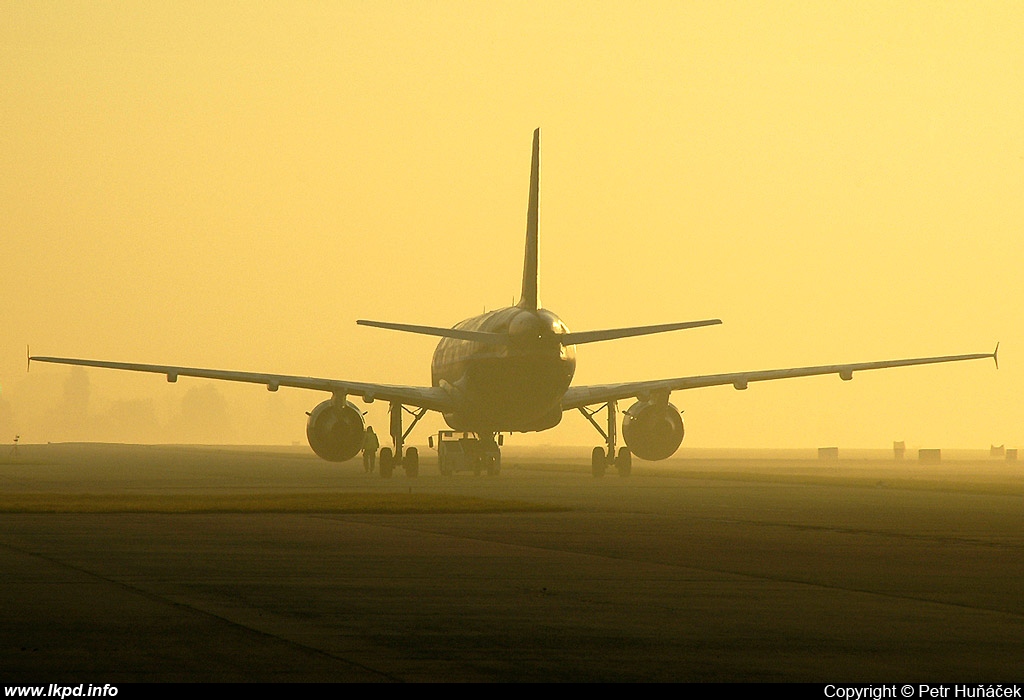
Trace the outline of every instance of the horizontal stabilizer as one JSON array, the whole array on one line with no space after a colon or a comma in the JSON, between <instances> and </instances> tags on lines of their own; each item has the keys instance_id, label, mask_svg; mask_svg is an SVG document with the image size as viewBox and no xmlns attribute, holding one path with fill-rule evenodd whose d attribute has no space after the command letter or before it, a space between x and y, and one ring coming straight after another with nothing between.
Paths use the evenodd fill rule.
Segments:
<instances>
[{"instance_id":1,"label":"horizontal stabilizer","mask_svg":"<svg viewBox=\"0 0 1024 700\"><path fill-rule=\"evenodd\" d=\"M444 328L365 320L356 320L357 325L368 326L420 334L457 339L495 345L501 345L508 344L509 340L508 336L504 334L481 331L473 331L450 328Z\"/></svg>"},{"instance_id":2,"label":"horizontal stabilizer","mask_svg":"<svg viewBox=\"0 0 1024 700\"><path fill-rule=\"evenodd\" d=\"M565 334L560 337L562 345L581 344L678 330L721 324L721 319L704 320L636 327L569 333Z\"/></svg>"}]
</instances>

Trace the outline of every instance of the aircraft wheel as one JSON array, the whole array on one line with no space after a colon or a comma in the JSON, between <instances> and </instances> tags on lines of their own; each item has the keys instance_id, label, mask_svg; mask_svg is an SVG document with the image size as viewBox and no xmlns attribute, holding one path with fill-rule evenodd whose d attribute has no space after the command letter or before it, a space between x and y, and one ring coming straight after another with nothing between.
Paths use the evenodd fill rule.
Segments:
<instances>
[{"instance_id":1,"label":"aircraft wheel","mask_svg":"<svg viewBox=\"0 0 1024 700\"><path fill-rule=\"evenodd\" d=\"M391 448L384 448L380 450L379 459L379 469L381 478L390 478L392 475L394 463L393 452Z\"/></svg>"},{"instance_id":2,"label":"aircraft wheel","mask_svg":"<svg viewBox=\"0 0 1024 700\"><path fill-rule=\"evenodd\" d=\"M592 473L594 477L602 477L605 473L606 467L605 450L601 447L595 447L592 452Z\"/></svg>"},{"instance_id":3,"label":"aircraft wheel","mask_svg":"<svg viewBox=\"0 0 1024 700\"><path fill-rule=\"evenodd\" d=\"M626 447L622 447L619 451L615 463L616 468L620 477L628 477L631 473L631 451Z\"/></svg>"},{"instance_id":4,"label":"aircraft wheel","mask_svg":"<svg viewBox=\"0 0 1024 700\"><path fill-rule=\"evenodd\" d=\"M414 478L418 476L418 451L416 447L411 447L406 450L404 464L406 476L410 478Z\"/></svg>"}]
</instances>

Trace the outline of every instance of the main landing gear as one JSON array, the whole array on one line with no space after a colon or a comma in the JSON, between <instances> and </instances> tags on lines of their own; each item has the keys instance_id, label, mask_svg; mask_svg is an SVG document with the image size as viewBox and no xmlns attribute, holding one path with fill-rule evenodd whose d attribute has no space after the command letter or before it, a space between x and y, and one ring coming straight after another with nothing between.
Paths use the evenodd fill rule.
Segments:
<instances>
[{"instance_id":1,"label":"main landing gear","mask_svg":"<svg viewBox=\"0 0 1024 700\"><path fill-rule=\"evenodd\" d=\"M579 411L590 422L606 441L606 448L594 447L592 454L592 473L594 477L603 477L608 467L614 467L620 476L626 477L631 474L632 455L628 447L622 446L616 454L617 427L617 404L614 400L609 402L595 409L580 406ZM594 416L602 410L607 411L607 431L595 420Z\"/></svg>"},{"instance_id":2,"label":"main landing gear","mask_svg":"<svg viewBox=\"0 0 1024 700\"><path fill-rule=\"evenodd\" d=\"M410 409L398 402L390 402L390 431L393 447L386 447L381 449L379 457L379 468L381 478L391 478L394 468L403 467L407 477L412 478L418 476L418 468L419 464L417 448L413 447L403 450L404 440L409 435L413 428L427 412L427 408ZM403 432L402 418L403 412L407 412L414 417L408 428Z\"/></svg>"}]
</instances>

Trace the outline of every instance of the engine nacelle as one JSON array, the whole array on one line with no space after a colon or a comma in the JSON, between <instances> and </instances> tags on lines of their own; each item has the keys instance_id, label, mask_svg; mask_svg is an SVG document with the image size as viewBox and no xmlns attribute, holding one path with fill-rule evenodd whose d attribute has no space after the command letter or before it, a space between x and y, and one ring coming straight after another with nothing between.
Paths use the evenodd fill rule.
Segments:
<instances>
[{"instance_id":1,"label":"engine nacelle","mask_svg":"<svg viewBox=\"0 0 1024 700\"><path fill-rule=\"evenodd\" d=\"M622 421L622 436L631 452L641 459L652 461L663 460L675 453L684 438L684 424L679 410L671 403L657 404L650 402L638 401L625 412Z\"/></svg>"},{"instance_id":2,"label":"engine nacelle","mask_svg":"<svg viewBox=\"0 0 1024 700\"><path fill-rule=\"evenodd\" d=\"M352 403L347 401L341 406L336 406L332 400L327 400L316 406L309 414L306 428L307 438L310 446L317 455L324 460L338 462L349 460L357 455L362 450L364 435L364 423L362 414Z\"/></svg>"}]
</instances>

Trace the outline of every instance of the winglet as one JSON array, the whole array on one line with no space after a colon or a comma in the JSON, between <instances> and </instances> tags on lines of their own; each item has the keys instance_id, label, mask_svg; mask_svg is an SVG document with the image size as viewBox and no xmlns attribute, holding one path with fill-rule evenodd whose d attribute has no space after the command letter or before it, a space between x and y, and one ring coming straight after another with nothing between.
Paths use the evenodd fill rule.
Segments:
<instances>
[{"instance_id":1,"label":"winglet","mask_svg":"<svg viewBox=\"0 0 1024 700\"><path fill-rule=\"evenodd\" d=\"M998 362L998 356L999 342L997 342L995 349L992 355L993 358L995 363L995 364L997 371L999 367Z\"/></svg>"},{"instance_id":2,"label":"winglet","mask_svg":"<svg viewBox=\"0 0 1024 700\"><path fill-rule=\"evenodd\" d=\"M533 141L526 242L521 300L517 306L535 311L539 307L538 292L538 227L539 195L539 150L540 128L534 130Z\"/></svg>"}]
</instances>

